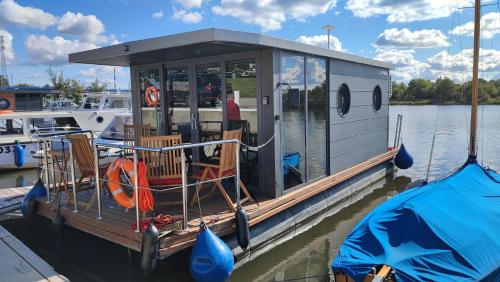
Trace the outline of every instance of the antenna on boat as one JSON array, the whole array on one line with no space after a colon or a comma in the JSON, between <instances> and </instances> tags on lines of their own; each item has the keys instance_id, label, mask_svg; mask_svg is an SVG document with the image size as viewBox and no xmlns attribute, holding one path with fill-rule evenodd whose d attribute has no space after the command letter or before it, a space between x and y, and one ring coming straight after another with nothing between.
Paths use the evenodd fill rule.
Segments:
<instances>
[{"instance_id":1,"label":"antenna on boat","mask_svg":"<svg viewBox=\"0 0 500 282\"><path fill-rule=\"evenodd\" d=\"M4 36L0 34L0 76L2 76L2 79L0 79L0 89L3 89L8 87L9 83L9 79L7 73L6 59L5 52Z\"/></svg>"},{"instance_id":2,"label":"antenna on boat","mask_svg":"<svg viewBox=\"0 0 500 282\"><path fill-rule=\"evenodd\" d=\"M481 5L480 0L475 0L474 33L473 65L472 89L471 106L471 125L470 132L469 155L469 161L476 161L477 157L477 119L478 97L478 70L479 56L480 24L481 11L480 6Z\"/></svg>"}]
</instances>

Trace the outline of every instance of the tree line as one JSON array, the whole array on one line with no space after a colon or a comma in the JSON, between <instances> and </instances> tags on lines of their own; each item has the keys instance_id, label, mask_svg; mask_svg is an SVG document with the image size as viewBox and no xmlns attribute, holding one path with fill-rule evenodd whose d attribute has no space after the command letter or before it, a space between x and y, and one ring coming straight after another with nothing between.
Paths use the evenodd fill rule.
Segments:
<instances>
[{"instance_id":1,"label":"tree line","mask_svg":"<svg viewBox=\"0 0 500 282\"><path fill-rule=\"evenodd\" d=\"M76 102L80 102L81 94L85 92L102 92L106 91L106 85L102 83L96 78L90 85L86 87L78 80L65 77L64 72L57 72L50 67L47 71L49 78L49 83L48 83L42 87L38 87L34 85L26 83L21 83L11 86L22 88L50 88L60 90L63 96L72 99ZM0 75L0 82L6 87L10 87L8 79L7 79Z\"/></svg>"},{"instance_id":2,"label":"tree line","mask_svg":"<svg viewBox=\"0 0 500 282\"><path fill-rule=\"evenodd\" d=\"M447 77L443 78L439 77L434 81L423 79L414 79L407 83L401 82L392 82L392 94L389 100L394 103L407 103L436 104L469 104L471 100L471 81L461 83L456 83ZM479 79L479 102L484 104L500 102L500 79L492 80Z\"/></svg>"}]
</instances>

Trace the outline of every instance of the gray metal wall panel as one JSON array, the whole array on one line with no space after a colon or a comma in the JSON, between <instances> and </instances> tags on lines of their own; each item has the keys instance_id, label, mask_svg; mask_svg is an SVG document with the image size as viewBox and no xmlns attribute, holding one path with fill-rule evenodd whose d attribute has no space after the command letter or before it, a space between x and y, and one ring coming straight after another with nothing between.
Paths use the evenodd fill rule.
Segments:
<instances>
[{"instance_id":1,"label":"gray metal wall panel","mask_svg":"<svg viewBox=\"0 0 500 282\"><path fill-rule=\"evenodd\" d=\"M374 145L381 143L386 143L385 140L386 132L382 130L377 131L371 131L351 137L342 139L335 141L331 142L332 146L332 150L330 154L331 158L334 158L345 154L348 152L355 151L361 148Z\"/></svg>"},{"instance_id":2,"label":"gray metal wall panel","mask_svg":"<svg viewBox=\"0 0 500 282\"><path fill-rule=\"evenodd\" d=\"M343 170L387 151L389 105L388 107L389 85L389 74L386 69L378 68L350 62L335 60L330 60L330 67L330 174ZM349 112L341 117L337 111L337 90L342 83L346 83L350 89L351 97L351 104ZM373 108L373 90L378 85L382 90L382 107L376 113Z\"/></svg>"},{"instance_id":3,"label":"gray metal wall panel","mask_svg":"<svg viewBox=\"0 0 500 282\"><path fill-rule=\"evenodd\" d=\"M386 141L364 147L337 157L330 159L331 170L333 174L334 173L340 171L357 164L362 162L368 159L384 152L387 150L387 145Z\"/></svg>"},{"instance_id":4,"label":"gray metal wall panel","mask_svg":"<svg viewBox=\"0 0 500 282\"><path fill-rule=\"evenodd\" d=\"M387 80L389 79L389 71L388 69L370 65L362 64L350 61L334 59L331 59L330 62L331 69L330 74L337 74L356 77L371 78L375 78Z\"/></svg>"},{"instance_id":5,"label":"gray metal wall panel","mask_svg":"<svg viewBox=\"0 0 500 282\"><path fill-rule=\"evenodd\" d=\"M339 115L336 107L330 107L330 126L343 123L369 119L370 118L374 118L383 117L388 115L388 107L385 105L383 105L379 112L376 113L371 105L364 106L351 106L349 112L345 115L341 116Z\"/></svg>"},{"instance_id":6,"label":"gray metal wall panel","mask_svg":"<svg viewBox=\"0 0 500 282\"><path fill-rule=\"evenodd\" d=\"M335 132L330 131L330 141L334 141L355 136L366 132L381 131L387 131L388 126L387 121L387 116L379 116L381 117L369 118L364 120L360 120L356 121L337 124L335 126Z\"/></svg>"}]
</instances>

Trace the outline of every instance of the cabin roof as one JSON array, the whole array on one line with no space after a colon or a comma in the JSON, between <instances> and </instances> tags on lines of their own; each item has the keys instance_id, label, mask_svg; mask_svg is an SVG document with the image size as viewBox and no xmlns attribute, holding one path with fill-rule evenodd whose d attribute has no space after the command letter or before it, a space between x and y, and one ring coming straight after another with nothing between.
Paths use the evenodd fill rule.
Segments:
<instances>
[{"instance_id":1,"label":"cabin roof","mask_svg":"<svg viewBox=\"0 0 500 282\"><path fill-rule=\"evenodd\" d=\"M127 42L91 50L69 54L69 63L79 63L118 66L128 66L153 63L158 63L160 57L162 61L170 61L248 51L264 48L274 48L348 61L389 69L394 69L393 64L383 62L346 53L327 49L292 41L260 34L238 31L212 28L135 41Z\"/></svg>"},{"instance_id":2,"label":"cabin roof","mask_svg":"<svg viewBox=\"0 0 500 282\"><path fill-rule=\"evenodd\" d=\"M57 95L62 93L62 91L56 89L44 88L6 88L4 89L0 89L0 93L13 93L30 94L51 95Z\"/></svg>"}]
</instances>

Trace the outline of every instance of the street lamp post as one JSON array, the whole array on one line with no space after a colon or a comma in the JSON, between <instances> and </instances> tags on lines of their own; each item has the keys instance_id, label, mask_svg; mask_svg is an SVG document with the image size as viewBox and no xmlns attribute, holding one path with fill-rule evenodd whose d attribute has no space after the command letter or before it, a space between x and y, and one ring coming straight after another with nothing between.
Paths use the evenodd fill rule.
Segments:
<instances>
[{"instance_id":1,"label":"street lamp post","mask_svg":"<svg viewBox=\"0 0 500 282\"><path fill-rule=\"evenodd\" d=\"M328 38L327 39L328 44L327 48L330 49L330 32L335 29L335 26L329 24L324 26L323 25L322 29L327 31Z\"/></svg>"}]
</instances>

